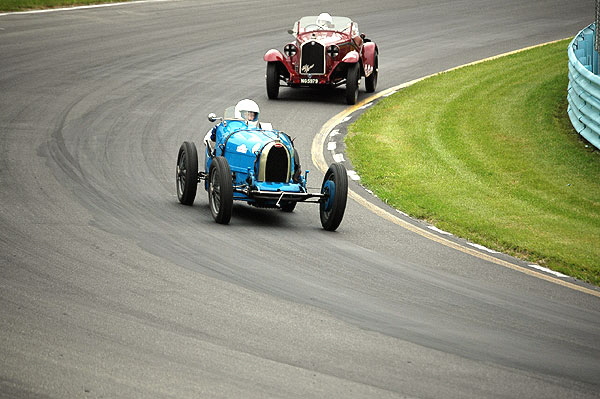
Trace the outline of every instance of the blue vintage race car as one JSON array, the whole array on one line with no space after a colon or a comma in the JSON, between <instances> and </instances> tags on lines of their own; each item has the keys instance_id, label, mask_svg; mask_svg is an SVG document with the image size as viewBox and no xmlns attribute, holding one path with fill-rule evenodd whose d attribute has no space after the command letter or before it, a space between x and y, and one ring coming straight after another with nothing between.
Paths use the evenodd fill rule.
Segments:
<instances>
[{"instance_id":1,"label":"blue vintage race car","mask_svg":"<svg viewBox=\"0 0 600 399\"><path fill-rule=\"evenodd\" d=\"M312 202L320 204L320 217L323 228L329 231L336 230L343 218L347 200L348 183L346 170L341 163L332 163L324 177L320 193L309 193L307 189L307 171L302 175L298 154L294 147L292 139L284 132L272 129L269 124L253 126L235 115L233 106L225 111L224 117L218 118L212 113L207 116L210 122L220 122L215 128L215 143L206 143L204 171L199 171L197 150L194 143L186 141L180 147L177 159L176 184L178 199L182 204L192 205L195 199L198 183L203 181L207 191L211 213L217 223L228 224L232 215L233 200L244 201L250 205L263 208L275 208L287 212L292 212L298 202Z\"/></svg>"}]
</instances>

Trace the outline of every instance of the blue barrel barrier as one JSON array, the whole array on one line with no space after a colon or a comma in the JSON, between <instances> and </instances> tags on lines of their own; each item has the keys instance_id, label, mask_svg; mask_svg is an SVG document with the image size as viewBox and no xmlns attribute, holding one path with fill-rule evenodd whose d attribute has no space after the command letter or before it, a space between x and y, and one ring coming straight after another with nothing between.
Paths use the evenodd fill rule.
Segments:
<instances>
[{"instance_id":1,"label":"blue barrel barrier","mask_svg":"<svg viewBox=\"0 0 600 399\"><path fill-rule=\"evenodd\" d=\"M569 70L568 101L568 114L573 126L578 133L598 149L600 149L600 76L598 76L598 52L594 50L595 32L596 28L595 24L591 24L580 32L571 42L568 47Z\"/></svg>"}]
</instances>

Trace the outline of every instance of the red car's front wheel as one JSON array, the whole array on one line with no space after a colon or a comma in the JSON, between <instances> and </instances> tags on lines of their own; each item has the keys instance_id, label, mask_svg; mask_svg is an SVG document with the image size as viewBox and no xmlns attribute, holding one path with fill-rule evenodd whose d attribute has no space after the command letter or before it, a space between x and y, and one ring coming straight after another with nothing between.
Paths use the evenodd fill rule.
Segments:
<instances>
[{"instance_id":1,"label":"red car's front wheel","mask_svg":"<svg viewBox=\"0 0 600 399\"><path fill-rule=\"evenodd\" d=\"M276 62L268 62L266 72L266 82L267 94L269 99L277 99L279 92L279 76L278 67Z\"/></svg>"},{"instance_id":2,"label":"red car's front wheel","mask_svg":"<svg viewBox=\"0 0 600 399\"><path fill-rule=\"evenodd\" d=\"M352 105L356 104L358 97L358 90L360 78L360 68L358 62L353 64L348 64L347 76L346 87L346 96L347 104Z\"/></svg>"},{"instance_id":3,"label":"red car's front wheel","mask_svg":"<svg viewBox=\"0 0 600 399\"><path fill-rule=\"evenodd\" d=\"M365 79L365 84L366 90L369 94L375 91L377 86L378 70L378 55L376 51L374 59L373 72L367 77Z\"/></svg>"}]
</instances>

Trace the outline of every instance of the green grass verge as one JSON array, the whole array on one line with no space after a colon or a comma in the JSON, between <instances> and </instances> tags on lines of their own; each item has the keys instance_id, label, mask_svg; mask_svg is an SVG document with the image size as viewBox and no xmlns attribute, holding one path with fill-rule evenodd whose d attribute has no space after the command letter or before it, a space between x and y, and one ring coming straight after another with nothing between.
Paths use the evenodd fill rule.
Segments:
<instances>
[{"instance_id":1,"label":"green grass verge","mask_svg":"<svg viewBox=\"0 0 600 399\"><path fill-rule=\"evenodd\" d=\"M567 105L568 65L566 40L448 72L424 80L380 101L350 126L346 140L347 152L361 178L361 182L383 200L396 208L463 238L600 286L600 153L580 138L571 125L566 112Z\"/></svg>"},{"instance_id":2,"label":"green grass verge","mask_svg":"<svg viewBox=\"0 0 600 399\"><path fill-rule=\"evenodd\" d=\"M6 12L23 11L38 9L53 8L77 6L95 4L117 2L113 0L0 0L0 11ZM129 1L127 0L118 0L121 1Z\"/></svg>"}]
</instances>

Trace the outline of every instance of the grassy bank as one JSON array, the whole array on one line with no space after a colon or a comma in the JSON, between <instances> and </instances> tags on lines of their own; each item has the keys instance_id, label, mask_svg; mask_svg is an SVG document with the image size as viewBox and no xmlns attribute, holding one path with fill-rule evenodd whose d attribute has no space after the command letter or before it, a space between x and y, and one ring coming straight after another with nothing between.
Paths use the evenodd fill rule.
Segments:
<instances>
[{"instance_id":1,"label":"grassy bank","mask_svg":"<svg viewBox=\"0 0 600 399\"><path fill-rule=\"evenodd\" d=\"M35 0L0 0L0 11L4 12L23 11L31 10L35 9L54 8L78 6L105 3L117 2L113 0ZM123 2L128 0L119 0Z\"/></svg>"},{"instance_id":2,"label":"grassy bank","mask_svg":"<svg viewBox=\"0 0 600 399\"><path fill-rule=\"evenodd\" d=\"M348 154L361 177L361 182L389 204L417 218L426 220L445 230L467 239L595 284L600 286L600 153L584 142L573 130L567 116L567 40L442 74L420 82L382 100L350 127L346 141Z\"/></svg>"}]
</instances>

